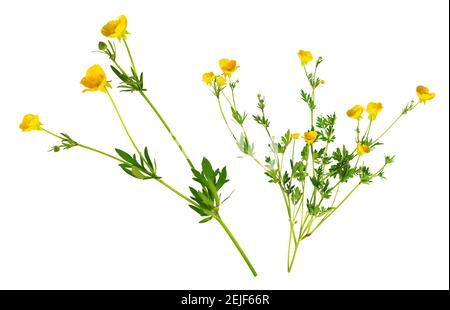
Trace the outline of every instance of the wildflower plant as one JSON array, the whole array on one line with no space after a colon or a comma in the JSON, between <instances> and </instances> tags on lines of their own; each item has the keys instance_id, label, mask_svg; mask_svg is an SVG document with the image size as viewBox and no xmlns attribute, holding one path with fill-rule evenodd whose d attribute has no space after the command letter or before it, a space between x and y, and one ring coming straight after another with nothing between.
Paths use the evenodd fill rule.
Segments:
<instances>
[{"instance_id":1,"label":"wildflower plant","mask_svg":"<svg viewBox=\"0 0 450 310\"><path fill-rule=\"evenodd\" d=\"M325 115L316 115L316 91L324 82L318 75L318 70L324 59L319 56L315 61L311 52L300 49L298 53L301 67L309 88L299 90L299 100L309 111L309 119L306 123L301 123L297 125L305 130L303 134L287 129L283 135L276 137L271 130L271 123L266 111L267 103L264 95L258 94L256 104L257 112L251 117L237 106L236 91L239 82L232 74L239 68L235 60L221 59L218 63L222 72L216 75L212 72L204 73L203 79L216 99L221 116L231 136L242 153L249 157L261 168L269 182L275 185L281 193L289 221L289 235L287 253L287 271L291 271L301 242L311 236L335 211L339 209L360 186L369 184L376 180L385 178L385 168L394 162L394 156L385 154L383 164L379 167L370 167L361 160L365 155L377 149L386 133L405 115L415 109L418 105L434 98L435 94L430 92L428 88L419 85L416 90L418 99L407 103L400 113L386 129L377 135L373 135L373 129L379 113L384 109L380 102L370 102L364 107L358 104L350 108L347 112L348 117L355 120L355 139L351 145L338 145L336 141L335 126L337 119L336 113ZM255 144L248 135L247 125L252 119L259 125L267 137L268 154L261 160L255 155ZM344 183L352 184L348 192L339 191Z\"/></svg>"},{"instance_id":2,"label":"wildflower plant","mask_svg":"<svg viewBox=\"0 0 450 310\"><path fill-rule=\"evenodd\" d=\"M59 140L59 144L52 146L50 151L57 152L75 147L79 147L99 154L115 161L118 165L127 175L140 180L154 180L185 201L189 207L201 216L200 224L215 220L223 228L245 261L254 276L258 275L254 268L234 236L223 220L219 212L221 206L231 195L223 196L222 191L223 186L229 181L226 166L220 169L214 168L208 159L204 157L199 167L195 166L172 130L147 95L144 83L144 74L138 70L132 56L127 40L128 33L127 28L128 24L125 16L121 15L117 20L110 21L101 29L101 33L108 38L107 42L98 42L98 52L106 55L111 63L110 68L119 81L117 89L122 92L136 93L142 97L156 115L163 126L179 149L187 163L190 172L195 185L189 187L190 195L186 194L170 185L158 170L156 160L151 157L148 147L139 147L135 142L113 98L113 82L108 80L105 72L101 66L96 64L88 68L85 75L80 82L85 88L82 92L90 92L99 91L105 93L117 115L123 129L129 140L133 150L129 151L116 148L114 155L90 146L84 145L65 133L55 133L43 127L38 115L29 114L25 115L20 127L24 132L36 130L48 133ZM114 40L119 42L119 47L124 46L126 54L131 66L129 70L125 70L123 65L119 64L119 49ZM215 80L215 84L220 84L220 80ZM227 82L223 79L223 86Z\"/></svg>"}]
</instances>

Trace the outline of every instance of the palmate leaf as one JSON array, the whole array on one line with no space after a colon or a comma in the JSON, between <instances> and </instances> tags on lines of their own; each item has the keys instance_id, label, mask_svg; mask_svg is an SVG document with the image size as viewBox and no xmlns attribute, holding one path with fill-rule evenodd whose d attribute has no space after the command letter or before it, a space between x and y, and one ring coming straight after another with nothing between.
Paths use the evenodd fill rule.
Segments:
<instances>
[{"instance_id":1,"label":"palmate leaf","mask_svg":"<svg viewBox=\"0 0 450 310\"><path fill-rule=\"evenodd\" d=\"M306 104L307 102L308 107L312 110L314 110L316 107L313 99L311 95L303 90L301 90L300 94L302 99Z\"/></svg>"},{"instance_id":2,"label":"palmate leaf","mask_svg":"<svg viewBox=\"0 0 450 310\"><path fill-rule=\"evenodd\" d=\"M200 171L192 168L193 180L199 184L201 188L188 187L192 195L191 199L196 202L196 206L190 205L191 208L202 216L214 216L218 211L219 207L229 196L225 200L221 201L219 191L229 180L227 178L227 172L226 167L219 169L214 169L213 167L207 158L203 158L201 165L202 170Z\"/></svg>"},{"instance_id":3,"label":"palmate leaf","mask_svg":"<svg viewBox=\"0 0 450 310\"><path fill-rule=\"evenodd\" d=\"M311 201L308 198L307 200L307 204L306 202L308 213L316 217L320 217L333 210L335 208L327 207L321 207L316 205Z\"/></svg>"},{"instance_id":4,"label":"palmate leaf","mask_svg":"<svg viewBox=\"0 0 450 310\"><path fill-rule=\"evenodd\" d=\"M316 121L316 125L318 129L318 139L329 143L334 141L336 137L335 138L334 131L334 127L336 120L336 114L334 113L329 115L323 116L318 116Z\"/></svg>"},{"instance_id":5,"label":"palmate leaf","mask_svg":"<svg viewBox=\"0 0 450 310\"><path fill-rule=\"evenodd\" d=\"M329 168L329 173L331 177L339 177L340 181L344 183L346 182L354 176L356 172L356 168L351 167L350 163L352 159L356 156L352 153L349 153L344 144L341 148L337 148L332 154L332 158L334 161L333 165Z\"/></svg>"},{"instance_id":6,"label":"palmate leaf","mask_svg":"<svg viewBox=\"0 0 450 310\"><path fill-rule=\"evenodd\" d=\"M144 151L144 158L139 158L139 162L135 154L131 155L124 151L116 148L116 152L119 156L124 162L119 164L122 170L129 175L138 179L144 180L151 179L160 179L156 172L156 161L151 159L149 155L147 146Z\"/></svg>"},{"instance_id":7,"label":"palmate leaf","mask_svg":"<svg viewBox=\"0 0 450 310\"><path fill-rule=\"evenodd\" d=\"M240 125L244 125L243 124L248 115L247 114L245 111L242 114L237 111L234 107L231 107L232 116L235 121Z\"/></svg>"},{"instance_id":8,"label":"palmate leaf","mask_svg":"<svg viewBox=\"0 0 450 310\"><path fill-rule=\"evenodd\" d=\"M249 142L247 136L245 136L242 132L239 141L238 140L237 145L241 152L242 152L245 154L252 156L254 155L254 144Z\"/></svg>"},{"instance_id":9,"label":"palmate leaf","mask_svg":"<svg viewBox=\"0 0 450 310\"><path fill-rule=\"evenodd\" d=\"M111 69L117 77L121 80L121 84L117 87L120 88L122 92L130 92L139 91L137 92L145 91L143 79L143 74L142 72L139 76L137 73L132 67L131 69L132 75L130 76L122 72L122 71L115 67L111 65Z\"/></svg>"}]
</instances>

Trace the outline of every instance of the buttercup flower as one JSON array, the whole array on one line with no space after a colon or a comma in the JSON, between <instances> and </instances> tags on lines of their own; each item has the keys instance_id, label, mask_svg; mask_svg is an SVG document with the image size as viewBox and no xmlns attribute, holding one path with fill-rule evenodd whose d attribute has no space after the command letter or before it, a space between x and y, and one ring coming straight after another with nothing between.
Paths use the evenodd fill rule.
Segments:
<instances>
[{"instance_id":1,"label":"buttercup flower","mask_svg":"<svg viewBox=\"0 0 450 310\"><path fill-rule=\"evenodd\" d=\"M370 147L364 144L358 143L357 146L357 151L358 155L362 156L363 155L367 154L371 151Z\"/></svg>"},{"instance_id":2,"label":"buttercup flower","mask_svg":"<svg viewBox=\"0 0 450 310\"><path fill-rule=\"evenodd\" d=\"M106 79L106 75L100 65L96 64L95 64L88 69L85 78L84 76L80 82L80 83L87 88L83 90L83 92L92 91L99 91L106 92L106 87L112 87Z\"/></svg>"},{"instance_id":3,"label":"buttercup flower","mask_svg":"<svg viewBox=\"0 0 450 310\"><path fill-rule=\"evenodd\" d=\"M292 133L291 137L292 137L293 140L295 140L299 139L300 135L300 133Z\"/></svg>"},{"instance_id":4,"label":"buttercup flower","mask_svg":"<svg viewBox=\"0 0 450 310\"><path fill-rule=\"evenodd\" d=\"M313 144L317 137L318 133L314 131L307 131L309 132L305 132L303 137L306 143L309 145Z\"/></svg>"},{"instance_id":5,"label":"buttercup flower","mask_svg":"<svg viewBox=\"0 0 450 310\"><path fill-rule=\"evenodd\" d=\"M213 80L215 76L213 72L206 72L208 73L204 73L202 77L203 83L204 81L207 85L211 85Z\"/></svg>"},{"instance_id":6,"label":"buttercup flower","mask_svg":"<svg viewBox=\"0 0 450 310\"><path fill-rule=\"evenodd\" d=\"M351 118L358 119L360 119L362 114L364 110L364 108L360 105L356 105L354 106L346 112L347 116Z\"/></svg>"},{"instance_id":7,"label":"buttercup flower","mask_svg":"<svg viewBox=\"0 0 450 310\"><path fill-rule=\"evenodd\" d=\"M231 60L224 58L219 60L219 65L222 71L226 76L231 77L232 73L234 73L239 67L236 62L235 60Z\"/></svg>"},{"instance_id":8,"label":"buttercup flower","mask_svg":"<svg viewBox=\"0 0 450 310\"><path fill-rule=\"evenodd\" d=\"M378 114L383 108L382 104L381 103L371 102L367 105L366 110L369 115L369 119L373 121L374 120L376 119Z\"/></svg>"},{"instance_id":9,"label":"buttercup flower","mask_svg":"<svg viewBox=\"0 0 450 310\"><path fill-rule=\"evenodd\" d=\"M215 77L217 86L221 87L225 85L226 85L227 81L226 80L223 76L220 75Z\"/></svg>"},{"instance_id":10,"label":"buttercup flower","mask_svg":"<svg viewBox=\"0 0 450 310\"><path fill-rule=\"evenodd\" d=\"M34 130L42 130L41 126L42 124L39 119L39 115L27 114L23 117L22 123L19 126L22 131L26 132Z\"/></svg>"},{"instance_id":11,"label":"buttercup flower","mask_svg":"<svg viewBox=\"0 0 450 310\"><path fill-rule=\"evenodd\" d=\"M435 97L435 93L430 93L429 89L427 87L419 85L416 89L416 92L419 98L420 102L421 102L425 103L426 101L431 100Z\"/></svg>"},{"instance_id":12,"label":"buttercup flower","mask_svg":"<svg viewBox=\"0 0 450 310\"><path fill-rule=\"evenodd\" d=\"M128 33L126 29L127 27L127 19L124 15L120 15L118 19L110 21L101 29L101 33L105 36L109 38L116 38L120 41L122 39L126 39L126 36Z\"/></svg>"},{"instance_id":13,"label":"buttercup flower","mask_svg":"<svg viewBox=\"0 0 450 310\"><path fill-rule=\"evenodd\" d=\"M301 50L298 52L298 56L301 61L302 66L303 65L307 65L306 64L313 60L313 57L311 52L303 50Z\"/></svg>"}]
</instances>

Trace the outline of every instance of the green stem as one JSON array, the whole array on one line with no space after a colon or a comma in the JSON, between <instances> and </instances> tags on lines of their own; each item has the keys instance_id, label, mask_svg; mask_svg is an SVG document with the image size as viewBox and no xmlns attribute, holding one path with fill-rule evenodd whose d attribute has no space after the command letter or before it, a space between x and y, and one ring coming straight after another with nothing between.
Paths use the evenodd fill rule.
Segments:
<instances>
[{"instance_id":1,"label":"green stem","mask_svg":"<svg viewBox=\"0 0 450 310\"><path fill-rule=\"evenodd\" d=\"M162 116L150 100L143 91L139 91L139 92L144 99L150 106L151 108L157 116L167 131L168 131L172 138L174 142L175 142L185 158L191 168L192 169L196 169L195 168L192 162L184 150L182 146Z\"/></svg>"},{"instance_id":2,"label":"green stem","mask_svg":"<svg viewBox=\"0 0 450 310\"><path fill-rule=\"evenodd\" d=\"M196 205L197 205L197 203L188 197L184 195L174 188L165 182L161 179L154 179L158 182L170 190L177 195L185 200L191 204Z\"/></svg>"},{"instance_id":3,"label":"green stem","mask_svg":"<svg viewBox=\"0 0 450 310\"><path fill-rule=\"evenodd\" d=\"M305 230L303 231L303 235L299 237L301 238L305 238L310 235L310 229L315 219L315 217L316 216L312 215L309 220Z\"/></svg>"},{"instance_id":4,"label":"green stem","mask_svg":"<svg viewBox=\"0 0 450 310\"><path fill-rule=\"evenodd\" d=\"M289 219L290 221L291 219L291 214L289 205L288 200L288 198L286 198L286 195L284 190L280 182L278 182L279 187L281 192L283 196L283 197L286 207Z\"/></svg>"},{"instance_id":5,"label":"green stem","mask_svg":"<svg viewBox=\"0 0 450 310\"><path fill-rule=\"evenodd\" d=\"M186 196L161 179L154 179L158 182L170 190L177 195L185 200L191 204L196 204L196 202ZM125 161L119 158L105 152L99 150L92 147L77 143L77 146L97 153L123 163L125 163ZM41 128L42 130L51 135L59 139L64 139L64 137L58 135L44 128Z\"/></svg>"},{"instance_id":6,"label":"green stem","mask_svg":"<svg viewBox=\"0 0 450 310\"><path fill-rule=\"evenodd\" d=\"M150 100L142 90L138 91L141 95L150 106L159 119L162 123L171 136L174 141L177 145L187 161L191 169L195 169L195 168L192 162L177 139L164 119L156 108ZM136 74L137 74L137 72L134 61L132 56L128 45L126 39L124 39L124 42L132 67Z\"/></svg>"},{"instance_id":7,"label":"green stem","mask_svg":"<svg viewBox=\"0 0 450 310\"><path fill-rule=\"evenodd\" d=\"M357 132L357 143L360 142L360 118L358 118L357 123L356 134Z\"/></svg>"},{"instance_id":8,"label":"green stem","mask_svg":"<svg viewBox=\"0 0 450 310\"><path fill-rule=\"evenodd\" d=\"M340 186L340 181L337 187L337 191L336 189L335 195L332 202L331 207L332 208L333 208L339 192Z\"/></svg>"},{"instance_id":9,"label":"green stem","mask_svg":"<svg viewBox=\"0 0 450 310\"><path fill-rule=\"evenodd\" d=\"M234 110L238 110L237 109L234 99L234 94L233 97L233 102L231 101L230 100L223 91L222 94L228 103L229 103L230 107L234 109Z\"/></svg>"},{"instance_id":10,"label":"green stem","mask_svg":"<svg viewBox=\"0 0 450 310\"><path fill-rule=\"evenodd\" d=\"M220 97L217 97L219 105L220 112L223 119L230 133L237 144L239 146L239 142L231 129L223 111L222 105L221 104ZM251 157L260 167L264 169L264 171L268 171L268 169L252 154L245 154ZM241 128L243 134L248 143L249 140L247 133L243 124L238 124ZM226 95L222 91L222 94L229 104L231 108L232 107L232 103L231 102ZM234 109L237 110L234 99L234 95L233 95ZM234 90L233 93L234 94Z\"/></svg>"},{"instance_id":11,"label":"green stem","mask_svg":"<svg viewBox=\"0 0 450 310\"><path fill-rule=\"evenodd\" d=\"M311 161L312 171L313 179L315 176L314 159L314 153L313 144L310 145L311 153L311 158L312 156ZM314 205L316 201L316 198L317 190L315 186L314 188L313 193Z\"/></svg>"},{"instance_id":12,"label":"green stem","mask_svg":"<svg viewBox=\"0 0 450 310\"><path fill-rule=\"evenodd\" d=\"M78 146L85 149L95 152L110 158L121 162L123 163L125 162L121 159L117 157L99 150L82 144L79 144L78 142L77 146Z\"/></svg>"},{"instance_id":13,"label":"green stem","mask_svg":"<svg viewBox=\"0 0 450 310\"><path fill-rule=\"evenodd\" d=\"M107 94L112 104L121 123L129 139L136 151L142 159L143 157L139 149L131 136L131 135L125 124L121 115L111 95L107 89L105 88Z\"/></svg>"},{"instance_id":14,"label":"green stem","mask_svg":"<svg viewBox=\"0 0 450 310\"><path fill-rule=\"evenodd\" d=\"M126 39L123 39L128 55L132 65L132 67L135 73L137 74L137 73L134 61L133 59Z\"/></svg>"},{"instance_id":15,"label":"green stem","mask_svg":"<svg viewBox=\"0 0 450 310\"><path fill-rule=\"evenodd\" d=\"M117 67L121 72L122 74L128 77L128 75L125 70L121 67L115 59L111 59L112 61Z\"/></svg>"},{"instance_id":16,"label":"green stem","mask_svg":"<svg viewBox=\"0 0 450 310\"><path fill-rule=\"evenodd\" d=\"M370 121L365 133L364 134L362 139L363 141L368 138L368 137L371 127L373 120L370 120Z\"/></svg>"},{"instance_id":17,"label":"green stem","mask_svg":"<svg viewBox=\"0 0 450 310\"><path fill-rule=\"evenodd\" d=\"M64 139L64 137L58 135L42 127L40 129L53 136L59 139Z\"/></svg>"},{"instance_id":18,"label":"green stem","mask_svg":"<svg viewBox=\"0 0 450 310\"><path fill-rule=\"evenodd\" d=\"M274 149L275 145L274 139L273 138L269 131L268 127L264 126L266 132L268 136L271 143L270 146L275 158L277 164L277 168L279 175L280 179L281 177L281 172L280 161L277 150ZM264 117L264 114L263 115Z\"/></svg>"},{"instance_id":19,"label":"green stem","mask_svg":"<svg viewBox=\"0 0 450 310\"><path fill-rule=\"evenodd\" d=\"M291 160L292 164L294 162L295 152L295 141L297 140L293 140L292 149ZM292 210L291 208L292 216L291 218L295 221L294 215L295 213L295 205L294 203ZM292 178L293 180L292 173L292 168L291 170L291 177L289 183L289 189L291 188L292 184Z\"/></svg>"},{"instance_id":20,"label":"green stem","mask_svg":"<svg viewBox=\"0 0 450 310\"><path fill-rule=\"evenodd\" d=\"M403 115L405 115L405 112L402 111L402 112L388 127L382 134L377 137L373 143L375 143L379 141L390 129L394 126ZM420 102L418 102L413 106L411 110L415 108Z\"/></svg>"},{"instance_id":21,"label":"green stem","mask_svg":"<svg viewBox=\"0 0 450 310\"><path fill-rule=\"evenodd\" d=\"M310 80L308 77L308 73L306 69L306 65L303 65L304 71L309 83L311 87L312 91L311 95L313 104L315 105L315 88L313 84L311 84ZM314 130L314 112L312 108L310 106L310 114L311 130ZM313 76L313 80L315 80L316 73L317 69L317 67L316 65Z\"/></svg>"},{"instance_id":22,"label":"green stem","mask_svg":"<svg viewBox=\"0 0 450 310\"><path fill-rule=\"evenodd\" d=\"M289 273L290 259L291 244L292 240L292 231L290 231L288 245L287 262L287 267Z\"/></svg>"},{"instance_id":23,"label":"green stem","mask_svg":"<svg viewBox=\"0 0 450 310\"><path fill-rule=\"evenodd\" d=\"M288 264L288 272L290 273L292 269L294 261L295 261L296 255L298 251L299 246L302 240L303 240L300 235L300 239L299 237L298 242L295 246L294 251L292 258L290 262L290 264Z\"/></svg>"},{"instance_id":24,"label":"green stem","mask_svg":"<svg viewBox=\"0 0 450 310\"><path fill-rule=\"evenodd\" d=\"M224 121L230 133L237 144L239 144L239 142L233 132L229 124L223 111L223 110L219 95L217 97L219 108L222 118Z\"/></svg>"},{"instance_id":25,"label":"green stem","mask_svg":"<svg viewBox=\"0 0 450 310\"><path fill-rule=\"evenodd\" d=\"M235 109L237 109L236 106L235 97L234 90L234 86L233 88L229 87L231 88L232 98Z\"/></svg>"},{"instance_id":26,"label":"green stem","mask_svg":"<svg viewBox=\"0 0 450 310\"><path fill-rule=\"evenodd\" d=\"M316 231L318 227L320 227L325 220L327 219L341 206L354 192L362 183L360 181L345 197L333 210L324 217L310 233L310 235Z\"/></svg>"},{"instance_id":27,"label":"green stem","mask_svg":"<svg viewBox=\"0 0 450 310\"><path fill-rule=\"evenodd\" d=\"M99 150L92 147L87 146L79 143L77 143L76 146L92 151L105 156L121 162L123 163L125 162L121 159L105 152ZM65 139L65 138L50 131L46 129L41 127L42 130L51 135L57 138L62 140Z\"/></svg>"},{"instance_id":28,"label":"green stem","mask_svg":"<svg viewBox=\"0 0 450 310\"><path fill-rule=\"evenodd\" d=\"M239 252L245 261L252 273L256 278L257 274L257 273L250 261L241 247L229 229L223 221L219 215L214 216L214 217L219 223L225 231Z\"/></svg>"},{"instance_id":29,"label":"green stem","mask_svg":"<svg viewBox=\"0 0 450 310\"><path fill-rule=\"evenodd\" d=\"M356 168L360 160L361 156L362 155L358 155L356 163L355 162L354 168Z\"/></svg>"}]
</instances>

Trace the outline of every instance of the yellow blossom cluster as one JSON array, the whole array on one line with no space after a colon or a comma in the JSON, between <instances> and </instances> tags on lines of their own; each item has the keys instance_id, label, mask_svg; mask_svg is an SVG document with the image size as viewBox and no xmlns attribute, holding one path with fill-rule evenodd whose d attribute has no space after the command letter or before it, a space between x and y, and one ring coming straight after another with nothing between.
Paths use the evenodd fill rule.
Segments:
<instances>
[{"instance_id":1,"label":"yellow blossom cluster","mask_svg":"<svg viewBox=\"0 0 450 310\"><path fill-rule=\"evenodd\" d=\"M218 60L218 62L219 66L222 72L223 73L219 75L215 75L214 72L207 72L203 74L202 78L203 82L210 86L214 85L214 84L220 88L226 85L227 83L227 79L225 78L231 78L232 74L240 67L237 64L236 60L232 60L225 58Z\"/></svg>"}]
</instances>

